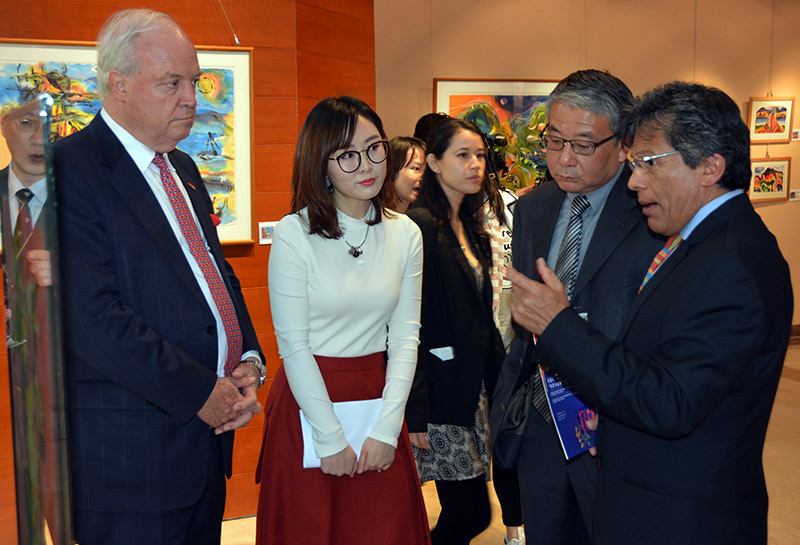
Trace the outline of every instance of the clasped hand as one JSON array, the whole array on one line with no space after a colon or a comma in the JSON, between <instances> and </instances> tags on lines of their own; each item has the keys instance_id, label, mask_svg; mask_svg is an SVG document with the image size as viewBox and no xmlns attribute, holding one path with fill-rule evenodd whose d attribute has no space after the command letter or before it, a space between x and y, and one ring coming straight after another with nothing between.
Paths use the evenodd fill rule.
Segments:
<instances>
[{"instance_id":1,"label":"clasped hand","mask_svg":"<svg viewBox=\"0 0 800 545\"><path fill-rule=\"evenodd\" d=\"M262 408L257 399L257 377L248 372L250 365L239 365L229 377L218 378L209 398L197 414L206 423L215 430L216 435L243 427L249 423L254 415L260 413Z\"/></svg>"},{"instance_id":2,"label":"clasped hand","mask_svg":"<svg viewBox=\"0 0 800 545\"><path fill-rule=\"evenodd\" d=\"M356 473L360 474L369 471L377 470L378 471L386 470L393 464L396 448L384 442L371 438L367 438L362 447L360 456L357 460L354 450L349 445L343 450L333 455L321 458L320 468L323 473L336 476L348 476L353 477Z\"/></svg>"}]
</instances>

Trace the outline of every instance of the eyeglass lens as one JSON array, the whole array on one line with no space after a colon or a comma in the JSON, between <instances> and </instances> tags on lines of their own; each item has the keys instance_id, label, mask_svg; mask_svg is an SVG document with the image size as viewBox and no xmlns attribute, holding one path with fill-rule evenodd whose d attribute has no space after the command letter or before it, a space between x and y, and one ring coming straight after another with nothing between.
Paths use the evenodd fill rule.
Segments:
<instances>
[{"instance_id":1,"label":"eyeglass lens","mask_svg":"<svg viewBox=\"0 0 800 545\"><path fill-rule=\"evenodd\" d=\"M359 151L351 150L346 151L336 157L338 163L340 167L344 172L349 173L356 171L361 165L362 158L360 154L366 153L367 158L374 164L379 164L386 160L388 153L388 142L384 140L380 140L371 144L366 150Z\"/></svg>"},{"instance_id":2,"label":"eyeglass lens","mask_svg":"<svg viewBox=\"0 0 800 545\"><path fill-rule=\"evenodd\" d=\"M596 144L590 141L580 140L566 140L562 138L549 135L543 135L542 138L545 145L546 149L553 151L560 151L569 143L574 153L581 155L592 155L596 149Z\"/></svg>"}]
</instances>

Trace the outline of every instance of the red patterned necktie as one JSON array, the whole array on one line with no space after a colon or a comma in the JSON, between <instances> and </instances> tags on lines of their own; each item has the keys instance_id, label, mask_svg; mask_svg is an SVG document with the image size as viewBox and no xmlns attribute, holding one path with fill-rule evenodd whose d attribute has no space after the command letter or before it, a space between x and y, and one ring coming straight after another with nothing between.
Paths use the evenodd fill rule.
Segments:
<instances>
[{"instance_id":1,"label":"red patterned necktie","mask_svg":"<svg viewBox=\"0 0 800 545\"><path fill-rule=\"evenodd\" d=\"M668 238L664 246L654 258L646 274L638 291L640 292L663 262L669 255L683 240L679 233Z\"/></svg>"},{"instance_id":2,"label":"red patterned necktie","mask_svg":"<svg viewBox=\"0 0 800 545\"><path fill-rule=\"evenodd\" d=\"M162 153L156 153L153 162L159 169L162 183L178 220L182 233L188 244L191 253L201 270L207 282L213 298L222 319L228 343L228 353L224 368L224 376L229 376L233 370L240 362L242 351L242 338L237 316L229 294L217 270L210 257L205 244L192 214L172 175Z\"/></svg>"},{"instance_id":3,"label":"red patterned necktie","mask_svg":"<svg viewBox=\"0 0 800 545\"><path fill-rule=\"evenodd\" d=\"M18 260L31 237L33 232L33 224L30 207L30 202L34 196L30 189L24 188L16 192L15 196L18 204L18 215L13 234L14 256Z\"/></svg>"}]
</instances>

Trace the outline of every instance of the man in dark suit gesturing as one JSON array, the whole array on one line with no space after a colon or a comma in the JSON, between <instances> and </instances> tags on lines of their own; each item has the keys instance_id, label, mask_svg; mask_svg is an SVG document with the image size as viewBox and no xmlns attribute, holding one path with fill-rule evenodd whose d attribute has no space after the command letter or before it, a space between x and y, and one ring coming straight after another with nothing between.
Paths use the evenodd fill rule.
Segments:
<instances>
[{"instance_id":1,"label":"man in dark suit gesturing","mask_svg":"<svg viewBox=\"0 0 800 545\"><path fill-rule=\"evenodd\" d=\"M571 300L584 316L610 337L616 334L648 263L662 243L649 233L633 193L626 189L630 170L625 165L626 151L620 133L620 110L632 100L632 94L624 83L609 73L596 70L582 70L569 75L559 83L548 99L548 126L544 134L548 168L555 181L546 183L520 198L515 209L512 248L514 267L537 279L534 261L541 256L554 268L571 245L574 249L574 265L568 279L572 282ZM523 516L529 541L551 545L589 544L596 465L588 453L566 461L546 403L541 412L530 410L518 464L523 501ZM532 373L538 373L538 364L549 365L537 350L531 350L532 338L528 334L517 336L504 366L492 408L493 433L508 398ZM584 198L587 205L580 215L579 236L575 239L574 210Z\"/></svg>"},{"instance_id":2,"label":"man in dark suit gesturing","mask_svg":"<svg viewBox=\"0 0 800 545\"><path fill-rule=\"evenodd\" d=\"M246 424L260 408L255 392L265 373L259 346L236 276L226 261L211 217L212 205L192 158L174 148L190 132L196 113L195 85L200 75L196 52L186 33L167 15L148 10L127 10L111 16L98 37L98 81L104 107L87 128L56 143L55 158L62 265L70 461L74 524L77 540L83 545L116 543L219 544L225 497L225 474L230 475L233 433L225 433Z\"/></svg>"},{"instance_id":3,"label":"man in dark suit gesturing","mask_svg":"<svg viewBox=\"0 0 800 545\"><path fill-rule=\"evenodd\" d=\"M788 267L775 241L744 194L750 180L749 137L735 102L720 90L678 81L653 90L637 100L627 116L627 135L633 139L628 161L635 167L628 186L636 191L651 230L669 238L663 250L656 255L615 341L579 317L568 301L561 283L543 262L536 263L543 284L510 270L508 275L514 286L513 314L518 323L539 336L537 348L553 368L577 387L601 411L597 437L598 472L594 519L595 545L656 544L766 544L767 496L761 459L765 433L787 346L793 303Z\"/></svg>"}]
</instances>

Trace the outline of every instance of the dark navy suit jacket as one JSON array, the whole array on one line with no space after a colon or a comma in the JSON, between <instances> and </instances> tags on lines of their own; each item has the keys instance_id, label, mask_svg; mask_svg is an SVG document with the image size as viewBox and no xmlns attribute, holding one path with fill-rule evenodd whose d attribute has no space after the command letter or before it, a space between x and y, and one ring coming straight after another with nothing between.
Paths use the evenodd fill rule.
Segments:
<instances>
[{"instance_id":1,"label":"dark navy suit jacket","mask_svg":"<svg viewBox=\"0 0 800 545\"><path fill-rule=\"evenodd\" d=\"M205 462L213 435L196 414L210 395L217 379L217 335L214 317L170 226L148 184L116 136L98 114L87 128L54 144L59 225L70 459L74 508L92 510L171 510L197 503L206 481ZM236 308L243 336L243 351L260 349L236 276L225 258L211 217L212 206L199 173L190 156L177 150L168 154L184 185L208 245ZM221 436L226 472L230 476L233 432Z\"/></svg>"},{"instance_id":2,"label":"dark navy suit jacket","mask_svg":"<svg viewBox=\"0 0 800 545\"><path fill-rule=\"evenodd\" d=\"M580 267L573 291L573 307L588 314L588 320L609 337L616 335L650 262L663 245L664 239L651 233L645 223L634 194L627 189L630 171L625 167L609 194ZM512 252L514 267L528 277L539 280L535 262L540 257L547 258L555 225L565 194L552 180L521 198L515 207ZM492 431L496 433L502 414L502 408L515 390L530 376L535 363L541 363L539 354L523 362L523 356L530 352L531 334L520 329L504 365L495 395L492 411Z\"/></svg>"},{"instance_id":3,"label":"dark navy suit jacket","mask_svg":"<svg viewBox=\"0 0 800 545\"><path fill-rule=\"evenodd\" d=\"M738 195L712 212L670 256L635 299L614 342L568 309L558 314L539 338L538 348L554 370L563 375L599 408L601 417L597 434L598 468L593 542L597 545L663 545L697 543L736 545L767 544L767 494L762 465L764 439L790 333L793 301L789 270L775 241L745 195Z\"/></svg>"}]
</instances>

